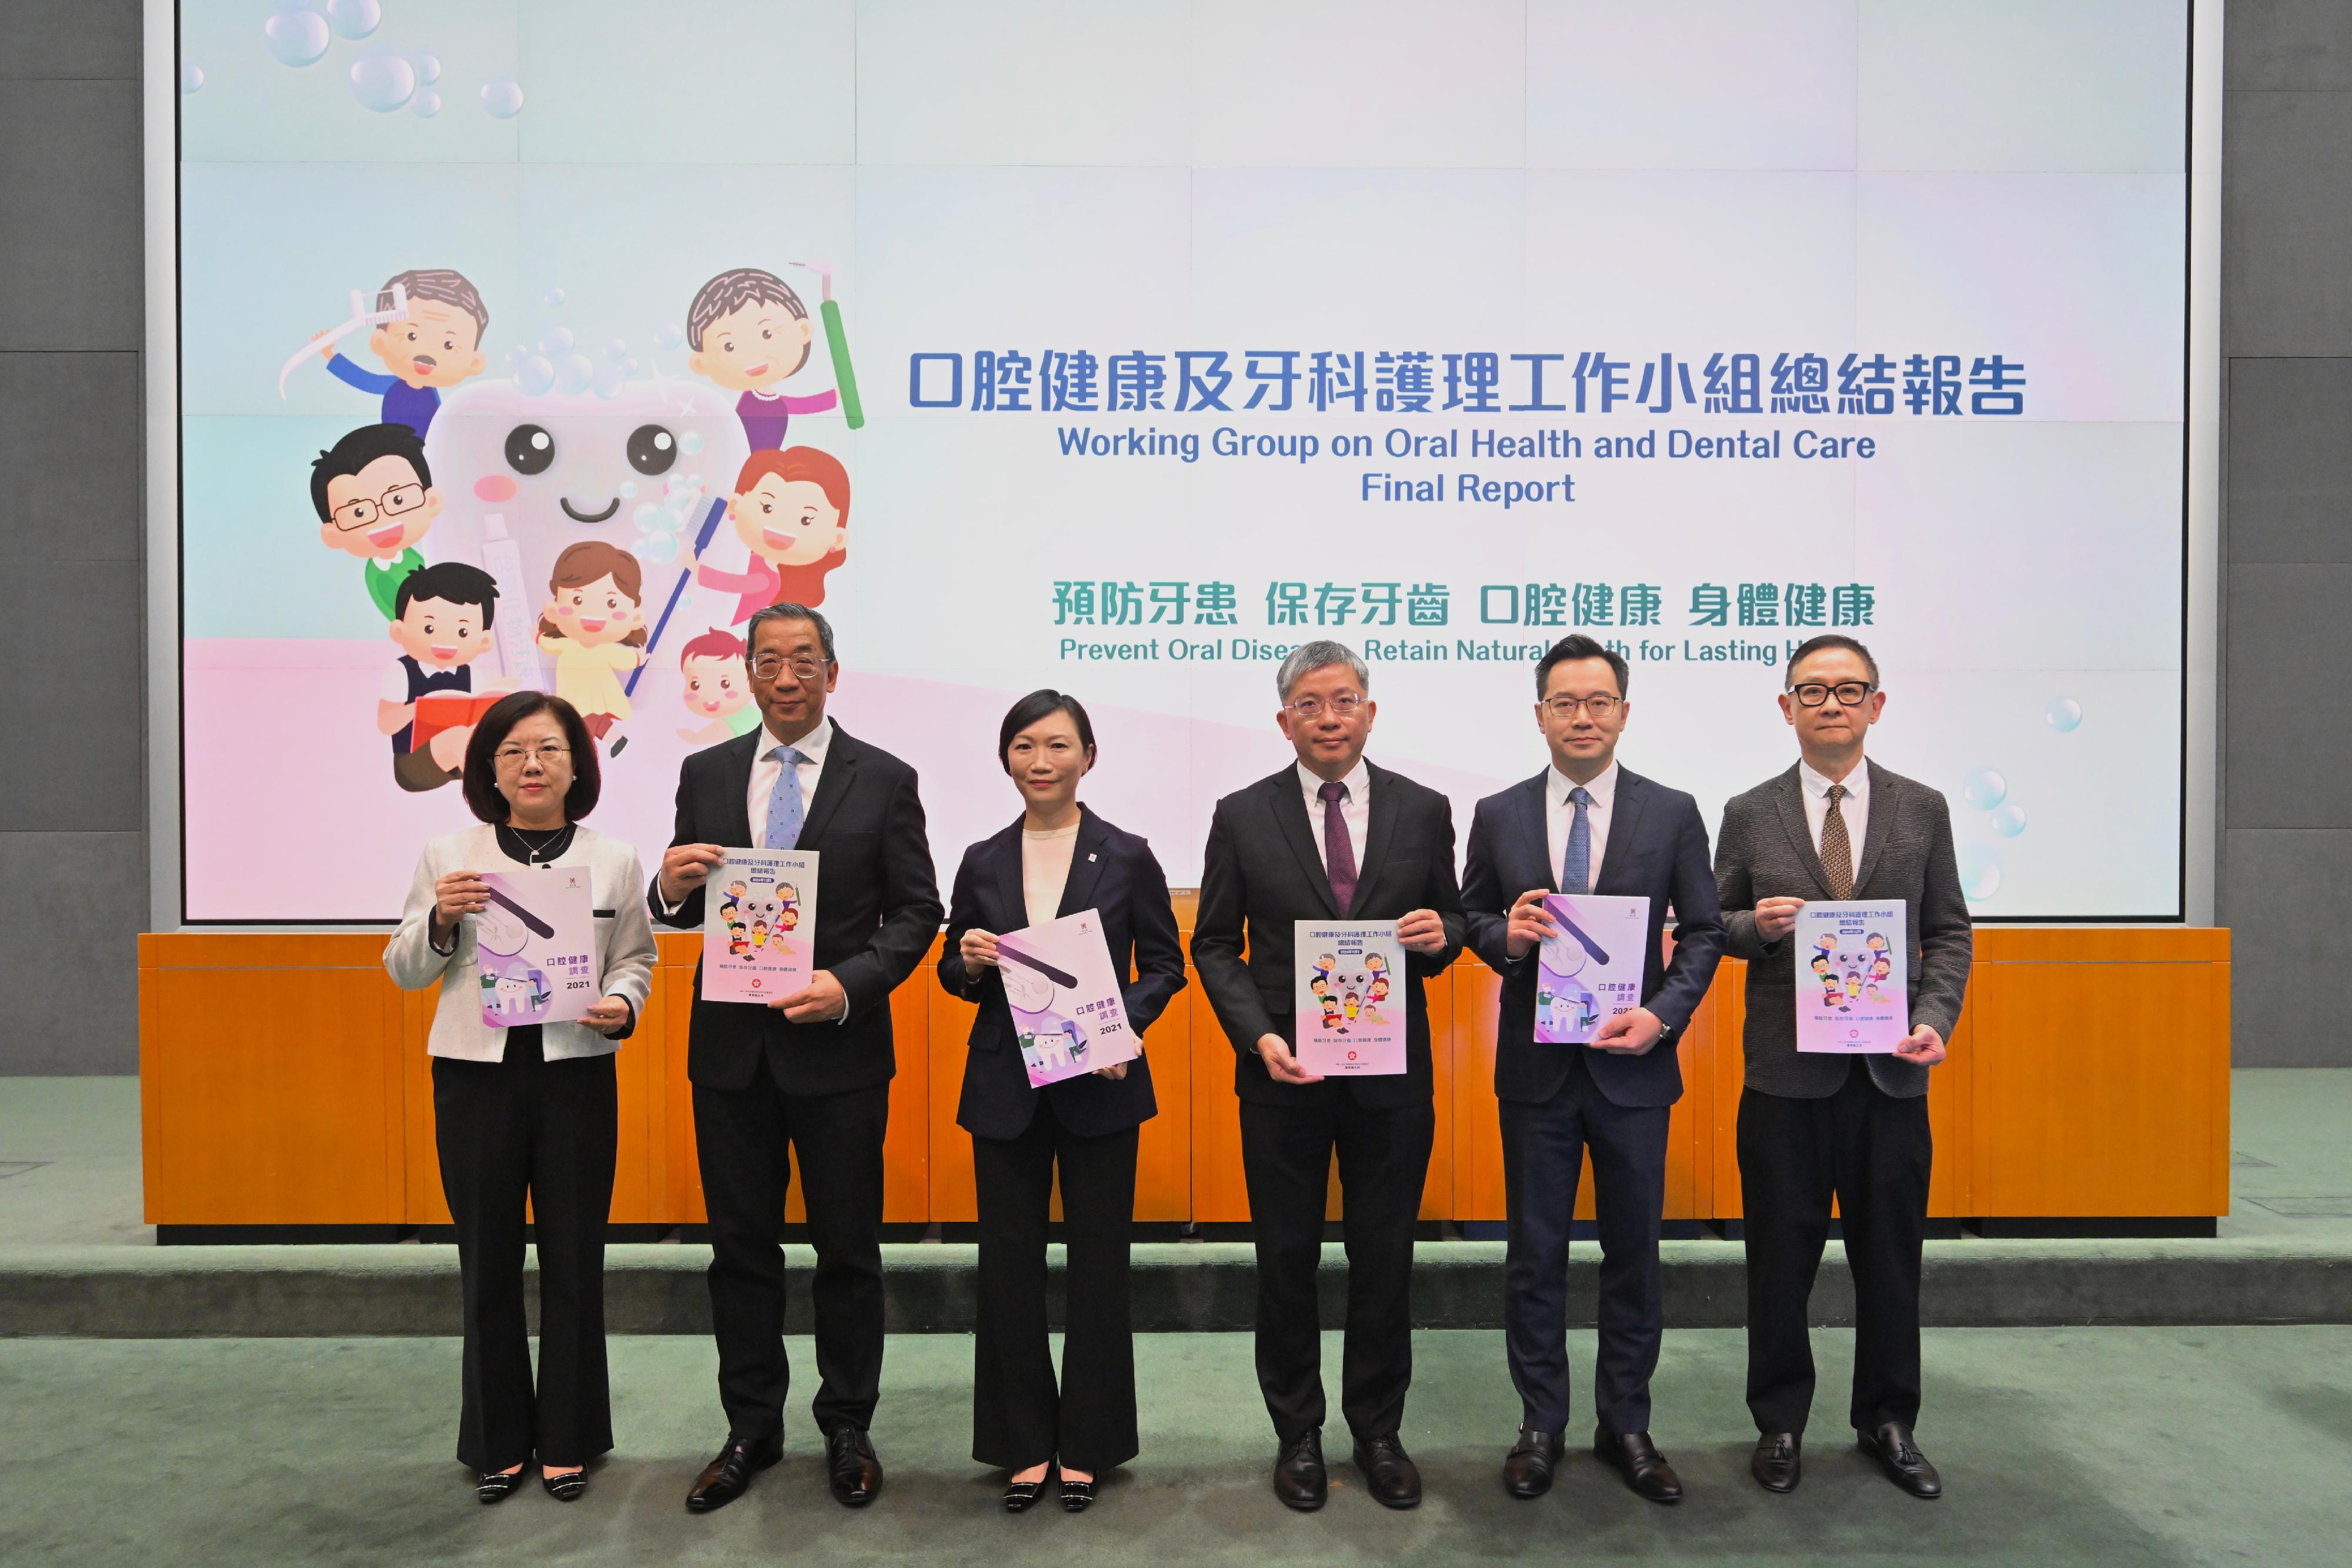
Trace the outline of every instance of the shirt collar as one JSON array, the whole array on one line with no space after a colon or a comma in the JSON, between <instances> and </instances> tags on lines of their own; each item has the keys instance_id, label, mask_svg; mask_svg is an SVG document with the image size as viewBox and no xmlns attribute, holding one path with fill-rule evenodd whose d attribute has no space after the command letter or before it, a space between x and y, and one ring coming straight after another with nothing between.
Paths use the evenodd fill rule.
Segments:
<instances>
[{"instance_id":1,"label":"shirt collar","mask_svg":"<svg viewBox=\"0 0 2352 1568\"><path fill-rule=\"evenodd\" d=\"M819 725L798 741L792 744L810 764L823 767L834 732L833 721L828 716L820 720ZM761 744L759 755L764 759L780 742L763 722L761 727Z\"/></svg>"},{"instance_id":2,"label":"shirt collar","mask_svg":"<svg viewBox=\"0 0 2352 1568\"><path fill-rule=\"evenodd\" d=\"M1833 781L1801 759L1799 768L1801 785L1806 793L1816 799L1826 800L1827 792L1834 782L1843 782L1846 790L1846 800L1865 801L1868 796L1868 764L1866 758L1859 762L1843 780Z\"/></svg>"},{"instance_id":3,"label":"shirt collar","mask_svg":"<svg viewBox=\"0 0 2352 1568\"><path fill-rule=\"evenodd\" d=\"M1591 782L1583 786L1591 799L1591 804L1605 811L1613 809L1613 798L1620 774L1620 766L1612 759L1609 766ZM1555 766L1548 768L1548 800L1557 802L1568 803L1570 791L1578 786Z\"/></svg>"},{"instance_id":4,"label":"shirt collar","mask_svg":"<svg viewBox=\"0 0 2352 1568\"><path fill-rule=\"evenodd\" d=\"M1369 766L1360 756L1353 769L1339 781L1347 790L1346 804L1361 805L1369 800ZM1301 763L1295 767L1307 800L1319 805L1318 796L1324 780Z\"/></svg>"}]
</instances>

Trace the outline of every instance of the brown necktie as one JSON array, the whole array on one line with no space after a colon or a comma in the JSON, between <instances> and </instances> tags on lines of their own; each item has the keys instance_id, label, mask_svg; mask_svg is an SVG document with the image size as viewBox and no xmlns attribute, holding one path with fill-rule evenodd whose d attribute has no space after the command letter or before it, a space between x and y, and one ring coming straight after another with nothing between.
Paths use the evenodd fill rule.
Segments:
<instances>
[{"instance_id":1,"label":"brown necktie","mask_svg":"<svg viewBox=\"0 0 2352 1568\"><path fill-rule=\"evenodd\" d=\"M1836 900L1848 900L1853 894L1853 878L1851 844L1847 824L1843 815L1841 802L1848 792L1843 784L1832 784L1827 792L1828 810L1821 837L1820 854L1832 896Z\"/></svg>"}]
</instances>

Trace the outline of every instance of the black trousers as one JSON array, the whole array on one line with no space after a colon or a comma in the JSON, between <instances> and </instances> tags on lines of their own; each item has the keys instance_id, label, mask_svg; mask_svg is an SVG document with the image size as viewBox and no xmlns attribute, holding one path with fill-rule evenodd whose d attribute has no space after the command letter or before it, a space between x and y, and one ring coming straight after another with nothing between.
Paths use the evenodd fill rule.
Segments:
<instances>
[{"instance_id":1,"label":"black trousers","mask_svg":"<svg viewBox=\"0 0 2352 1568\"><path fill-rule=\"evenodd\" d=\"M437 1154L443 1189L456 1226L461 1270L464 1339L458 1459L476 1470L502 1470L532 1457L556 1466L584 1464L613 1447L603 1307L604 1246L614 1186L617 1131L617 1087L612 1055L542 1061L537 1028L513 1030L505 1061L491 1064L436 1057L432 1062ZM526 1197L530 1204L539 1265L540 1359L534 1389L523 1288Z\"/></svg>"},{"instance_id":2,"label":"black trousers","mask_svg":"<svg viewBox=\"0 0 2352 1568\"><path fill-rule=\"evenodd\" d=\"M1255 1350L1260 1385L1279 1441L1286 1445L1324 1425L1317 1281L1331 1162L1336 1152L1343 1194L1343 1239L1349 1270L1341 1389L1343 1417L1359 1438L1392 1435L1398 1430L1412 1375L1411 1287L1414 1229L1433 1145L1435 1116L1431 1103L1372 1110L1339 1092L1280 1106L1243 1101L1239 1108L1245 1181L1252 1212L1258 1290Z\"/></svg>"},{"instance_id":3,"label":"black trousers","mask_svg":"<svg viewBox=\"0 0 2352 1568\"><path fill-rule=\"evenodd\" d=\"M780 1435L791 1370L782 1339L785 1317L784 1207L790 1176L787 1145L798 1155L810 1239L818 1256L812 1289L820 1386L811 1407L821 1432L869 1427L877 1397L884 1345L884 1301L879 1239L883 1208L883 1145L888 1113L887 1083L829 1096L798 1096L779 1090L764 1061L750 1086L731 1092L697 1083L692 1090L698 1159L713 1250L708 1279L719 1364L719 1388L733 1437L763 1438Z\"/></svg>"},{"instance_id":4,"label":"black trousers","mask_svg":"<svg viewBox=\"0 0 2352 1568\"><path fill-rule=\"evenodd\" d=\"M974 1354L973 1458L1015 1471L1059 1456L1064 1464L1098 1475L1136 1457L1139 1448L1129 1272L1139 1132L1133 1127L1095 1137L1074 1135L1055 1118L1050 1095L1040 1094L1029 1128L1013 1139L972 1138L979 1231L977 1330ZM1058 1391L1047 1333L1046 1238L1055 1167L1058 1159L1065 1220L1067 1318Z\"/></svg>"},{"instance_id":5,"label":"black trousers","mask_svg":"<svg viewBox=\"0 0 2352 1568\"><path fill-rule=\"evenodd\" d=\"M1857 1430L1869 1431L1888 1421L1915 1425L1921 1399L1919 1290L1932 1148L1926 1097L1894 1099L1878 1089L1864 1065L1855 1062L1843 1087L1826 1099L1789 1099L1745 1090L1738 1114L1738 1155L1744 1192L1748 1333L1748 1402L1759 1432L1803 1432L1816 1384L1808 1328L1808 1301L1826 1240L1834 1193L1856 1301L1856 1333L1850 1421Z\"/></svg>"},{"instance_id":6,"label":"black trousers","mask_svg":"<svg viewBox=\"0 0 2352 1568\"><path fill-rule=\"evenodd\" d=\"M1500 1113L1507 1217L1504 1316L1508 1363L1528 1431L1562 1432L1569 1416L1570 1382L1566 1346L1567 1277L1571 1224L1583 1154L1590 1149L1594 1169L1596 1215L1602 1254L1598 1299L1599 1339L1593 1396L1599 1425L1615 1434L1647 1432L1651 1421L1649 1385L1659 1357L1664 1316L1659 1247L1670 1107L1623 1107L1610 1102L1591 1078L1580 1047L1576 1051L1567 1081L1550 1100L1538 1103L1502 1101Z\"/></svg>"}]
</instances>

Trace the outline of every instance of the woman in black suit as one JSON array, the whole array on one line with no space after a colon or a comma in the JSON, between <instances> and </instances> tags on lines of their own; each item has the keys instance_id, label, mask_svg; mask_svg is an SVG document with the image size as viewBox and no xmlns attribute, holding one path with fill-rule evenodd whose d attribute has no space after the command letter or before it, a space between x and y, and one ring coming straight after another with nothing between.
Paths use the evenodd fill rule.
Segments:
<instances>
[{"instance_id":1,"label":"woman in black suit","mask_svg":"<svg viewBox=\"0 0 2352 1568\"><path fill-rule=\"evenodd\" d=\"M1000 727L1000 760L1025 803L1023 818L967 850L955 880L939 978L950 994L978 1002L957 1121L972 1134L980 1234L973 1458L1013 1472L1003 1504L1016 1513L1034 1505L1056 1470L1064 1509L1079 1512L1092 1500L1095 1478L1136 1456L1138 1440L1128 1276L1139 1124L1157 1113L1149 1068L1141 1057L1036 1089L1030 1086L998 968L997 935L1090 909L1097 911L1130 1024L1139 1039L1185 984L1183 954L1164 873L1144 840L1118 829L1076 802L1077 783L1097 759L1093 731L1083 706L1065 694L1041 689L1016 702ZM1055 1161L1061 1166L1069 1311L1059 1394L1047 1339L1045 1248Z\"/></svg>"}]
</instances>

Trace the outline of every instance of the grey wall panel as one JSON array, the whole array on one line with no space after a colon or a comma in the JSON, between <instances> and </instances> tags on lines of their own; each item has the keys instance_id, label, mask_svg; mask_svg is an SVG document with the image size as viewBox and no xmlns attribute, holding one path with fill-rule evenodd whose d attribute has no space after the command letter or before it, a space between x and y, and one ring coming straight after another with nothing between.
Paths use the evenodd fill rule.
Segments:
<instances>
[{"instance_id":1,"label":"grey wall panel","mask_svg":"<svg viewBox=\"0 0 2352 1568\"><path fill-rule=\"evenodd\" d=\"M2345 613L2352 591L2352 565L2231 565L2225 576L2229 722L2225 758L2228 828L2284 829L2352 828L2352 616Z\"/></svg>"},{"instance_id":2,"label":"grey wall panel","mask_svg":"<svg viewBox=\"0 0 2352 1568\"><path fill-rule=\"evenodd\" d=\"M0 832L0 948L11 956L7 1027L0 1029L0 1075L125 1073L137 1070L136 934L145 927L147 870L143 832Z\"/></svg>"},{"instance_id":3,"label":"grey wall panel","mask_svg":"<svg viewBox=\"0 0 2352 1568\"><path fill-rule=\"evenodd\" d=\"M2228 561L2232 565L2352 561L2352 359L2238 359L2229 361L2230 459L2227 483Z\"/></svg>"},{"instance_id":4,"label":"grey wall panel","mask_svg":"<svg viewBox=\"0 0 2352 1568\"><path fill-rule=\"evenodd\" d=\"M2352 90L2352 26L2347 26L2346 0L2226 0L2223 79L2228 89L2298 89Z\"/></svg>"},{"instance_id":5,"label":"grey wall panel","mask_svg":"<svg viewBox=\"0 0 2352 1568\"><path fill-rule=\"evenodd\" d=\"M2347 1067L2347 1031L2340 997L2340 978L2352 968L2352 921L2343 917L2352 907L2352 830L2231 830L2227 862L2234 972L2232 1060L2240 1066Z\"/></svg>"},{"instance_id":6,"label":"grey wall panel","mask_svg":"<svg viewBox=\"0 0 2352 1568\"><path fill-rule=\"evenodd\" d=\"M0 564L16 570L29 563L59 560L138 560L143 553L142 476L140 355L127 352L0 352Z\"/></svg>"},{"instance_id":7,"label":"grey wall panel","mask_svg":"<svg viewBox=\"0 0 2352 1568\"><path fill-rule=\"evenodd\" d=\"M141 67L142 11L142 0L6 0L0 4L0 80L95 78L137 79Z\"/></svg>"},{"instance_id":8,"label":"grey wall panel","mask_svg":"<svg viewBox=\"0 0 2352 1568\"><path fill-rule=\"evenodd\" d=\"M24 80L0 94L0 350L138 350L142 347L144 295L139 83L126 80ZM124 449L140 450L135 427Z\"/></svg>"},{"instance_id":9,"label":"grey wall panel","mask_svg":"<svg viewBox=\"0 0 2352 1568\"><path fill-rule=\"evenodd\" d=\"M58 561L0 569L0 625L8 628L10 675L0 690L0 828L15 832L139 832L144 825L142 767L144 733L142 685L142 568L135 561Z\"/></svg>"},{"instance_id":10,"label":"grey wall panel","mask_svg":"<svg viewBox=\"0 0 2352 1568\"><path fill-rule=\"evenodd\" d=\"M2230 92L2224 110L2223 284L2225 352L2231 356L2352 355L2352 92Z\"/></svg>"}]
</instances>

